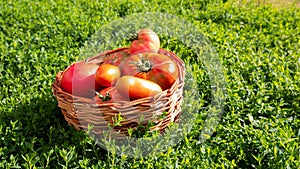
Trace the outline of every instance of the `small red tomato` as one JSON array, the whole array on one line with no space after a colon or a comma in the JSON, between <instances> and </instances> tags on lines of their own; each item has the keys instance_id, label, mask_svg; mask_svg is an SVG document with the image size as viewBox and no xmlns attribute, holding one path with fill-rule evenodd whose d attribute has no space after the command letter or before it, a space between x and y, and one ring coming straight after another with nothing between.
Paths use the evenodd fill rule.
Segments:
<instances>
[{"instance_id":1,"label":"small red tomato","mask_svg":"<svg viewBox=\"0 0 300 169\"><path fill-rule=\"evenodd\" d=\"M125 97L129 97L131 100L143 98L153 96L157 94L162 92L162 91L161 87L157 84L151 81L147 80L132 76L122 76L116 81L116 85L115 85L118 92Z\"/></svg>"},{"instance_id":2,"label":"small red tomato","mask_svg":"<svg viewBox=\"0 0 300 169\"><path fill-rule=\"evenodd\" d=\"M97 68L98 70L98 65L97 65L93 63L86 63L83 61L79 62L74 63L65 70L62 76L61 85L62 90L69 93L77 96L86 97L90 98L94 96L93 92L89 91L92 90L99 90L100 87L95 83L95 75Z\"/></svg>"},{"instance_id":3,"label":"small red tomato","mask_svg":"<svg viewBox=\"0 0 300 169\"><path fill-rule=\"evenodd\" d=\"M110 64L103 64L99 66L96 72L95 78L96 82L96 84L103 87L107 87L111 86L114 80L120 77L120 71L118 67Z\"/></svg>"}]
</instances>

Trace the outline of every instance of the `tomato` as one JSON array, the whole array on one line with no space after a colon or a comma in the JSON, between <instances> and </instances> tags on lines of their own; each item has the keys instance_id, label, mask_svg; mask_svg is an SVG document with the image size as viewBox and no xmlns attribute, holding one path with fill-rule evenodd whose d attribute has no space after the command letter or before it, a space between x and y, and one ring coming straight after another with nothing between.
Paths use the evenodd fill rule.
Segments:
<instances>
[{"instance_id":1,"label":"tomato","mask_svg":"<svg viewBox=\"0 0 300 169\"><path fill-rule=\"evenodd\" d=\"M76 96L86 97L90 97L89 98L94 96L94 93L89 90L99 90L100 87L95 83L95 73L99 66L97 64L91 63L86 63L83 61L80 62L78 62L74 63L63 72L61 83L61 87L63 91L67 92Z\"/></svg>"},{"instance_id":2,"label":"tomato","mask_svg":"<svg viewBox=\"0 0 300 169\"><path fill-rule=\"evenodd\" d=\"M131 56L120 65L121 74L124 75L129 75L139 77L145 79L150 80L160 85L163 90L169 89L178 77L179 76L178 69L177 65L175 63L172 59L165 55L160 54L148 53L142 53L144 54L133 55Z\"/></svg>"},{"instance_id":3,"label":"tomato","mask_svg":"<svg viewBox=\"0 0 300 169\"><path fill-rule=\"evenodd\" d=\"M141 29L138 33L138 39L141 40L148 41L152 42L158 49L160 46L160 41L158 36L153 30L149 29Z\"/></svg>"},{"instance_id":4,"label":"tomato","mask_svg":"<svg viewBox=\"0 0 300 169\"><path fill-rule=\"evenodd\" d=\"M120 77L120 71L118 67L110 64L101 64L98 68L96 72L95 77L96 84L102 87L107 87L111 86L113 81L118 78Z\"/></svg>"},{"instance_id":5,"label":"tomato","mask_svg":"<svg viewBox=\"0 0 300 169\"><path fill-rule=\"evenodd\" d=\"M116 52L106 55L103 59L103 64L111 64L115 66L117 66L125 59L129 56L128 49L124 49L124 50Z\"/></svg>"},{"instance_id":6,"label":"tomato","mask_svg":"<svg viewBox=\"0 0 300 169\"><path fill-rule=\"evenodd\" d=\"M99 93L98 92L94 98L97 102L108 102L125 101L129 101L129 98L122 95L117 91L116 87L109 87L102 89Z\"/></svg>"},{"instance_id":7,"label":"tomato","mask_svg":"<svg viewBox=\"0 0 300 169\"><path fill-rule=\"evenodd\" d=\"M131 54L135 54L144 52L148 52L157 53L160 47L160 41L158 35L153 31L149 29L142 29L138 32L137 39L138 40L134 40L131 44L129 48L129 53Z\"/></svg>"},{"instance_id":8,"label":"tomato","mask_svg":"<svg viewBox=\"0 0 300 169\"><path fill-rule=\"evenodd\" d=\"M143 98L153 96L157 94L162 92L162 91L161 87L157 84L151 81L147 80L132 76L122 76L117 80L115 85L118 92L124 96L125 97L129 97L131 100Z\"/></svg>"},{"instance_id":9,"label":"tomato","mask_svg":"<svg viewBox=\"0 0 300 169\"><path fill-rule=\"evenodd\" d=\"M158 51L158 50L154 45L154 44L149 41L136 40L132 42L129 49L129 53L131 54L146 53L146 52L157 53Z\"/></svg>"}]
</instances>

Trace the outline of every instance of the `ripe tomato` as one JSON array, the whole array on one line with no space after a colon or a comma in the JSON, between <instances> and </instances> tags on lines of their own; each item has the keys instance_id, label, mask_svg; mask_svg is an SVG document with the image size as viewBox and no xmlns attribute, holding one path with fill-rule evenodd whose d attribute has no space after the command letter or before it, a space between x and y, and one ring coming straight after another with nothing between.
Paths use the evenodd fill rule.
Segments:
<instances>
[{"instance_id":1,"label":"ripe tomato","mask_svg":"<svg viewBox=\"0 0 300 169\"><path fill-rule=\"evenodd\" d=\"M145 79L150 80L160 85L163 90L169 89L178 77L179 73L178 72L178 68L174 61L166 55L150 53L142 53L144 54L133 55L131 56L120 65L120 68L122 75L129 75L139 77Z\"/></svg>"},{"instance_id":2,"label":"ripe tomato","mask_svg":"<svg viewBox=\"0 0 300 169\"><path fill-rule=\"evenodd\" d=\"M129 97L131 100L143 98L153 96L157 94L162 92L162 91L161 87L157 84L151 81L147 80L132 76L121 76L116 82L116 87L117 91L125 97Z\"/></svg>"},{"instance_id":3,"label":"ripe tomato","mask_svg":"<svg viewBox=\"0 0 300 169\"><path fill-rule=\"evenodd\" d=\"M148 41L138 40L136 40L132 42L129 48L129 53L132 54L145 53L147 52L152 53L156 53L158 52L158 48L156 48L152 42Z\"/></svg>"},{"instance_id":4,"label":"ripe tomato","mask_svg":"<svg viewBox=\"0 0 300 169\"><path fill-rule=\"evenodd\" d=\"M159 49L160 45L160 41L158 36L153 30L149 29L141 29L138 33L138 39L140 40L149 41L153 43L155 47Z\"/></svg>"},{"instance_id":5,"label":"ripe tomato","mask_svg":"<svg viewBox=\"0 0 300 169\"><path fill-rule=\"evenodd\" d=\"M120 77L120 71L118 67L110 64L101 64L98 68L96 72L95 78L96 84L103 87L107 87L111 86L113 81L118 78Z\"/></svg>"},{"instance_id":6,"label":"ripe tomato","mask_svg":"<svg viewBox=\"0 0 300 169\"><path fill-rule=\"evenodd\" d=\"M90 98L94 96L93 92L89 91L92 89L93 90L99 90L99 86L95 83L95 73L99 66L97 64L91 63L86 63L83 61L74 63L69 67L65 70L62 76L61 86L62 90L74 95L84 97L88 97Z\"/></svg>"},{"instance_id":7,"label":"ripe tomato","mask_svg":"<svg viewBox=\"0 0 300 169\"><path fill-rule=\"evenodd\" d=\"M160 47L160 41L158 35L153 31L149 29L141 29L138 33L137 40L134 40L131 44L129 48L129 53L131 54L135 54L144 52L148 52L157 53Z\"/></svg>"},{"instance_id":8,"label":"ripe tomato","mask_svg":"<svg viewBox=\"0 0 300 169\"><path fill-rule=\"evenodd\" d=\"M111 64L115 66L117 66L125 59L129 56L128 49L124 49L124 50L116 52L110 54L105 56L103 59L103 64Z\"/></svg>"},{"instance_id":9,"label":"ripe tomato","mask_svg":"<svg viewBox=\"0 0 300 169\"><path fill-rule=\"evenodd\" d=\"M108 102L125 101L129 101L129 98L122 95L117 91L116 87L109 87L102 89L99 93L98 92L94 98L97 102Z\"/></svg>"}]
</instances>

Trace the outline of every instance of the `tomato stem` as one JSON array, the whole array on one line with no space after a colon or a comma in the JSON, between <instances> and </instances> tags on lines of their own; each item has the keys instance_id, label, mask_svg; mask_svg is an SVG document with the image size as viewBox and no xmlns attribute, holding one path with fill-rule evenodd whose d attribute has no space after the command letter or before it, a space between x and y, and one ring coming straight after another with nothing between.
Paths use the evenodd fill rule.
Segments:
<instances>
[{"instance_id":1,"label":"tomato stem","mask_svg":"<svg viewBox=\"0 0 300 169\"><path fill-rule=\"evenodd\" d=\"M99 93L96 95L101 99L103 100L101 101L109 101L111 98L109 92L106 92L106 95L104 96Z\"/></svg>"},{"instance_id":2,"label":"tomato stem","mask_svg":"<svg viewBox=\"0 0 300 169\"><path fill-rule=\"evenodd\" d=\"M138 40L138 33L137 32L135 33L130 34L128 38L126 38L130 41Z\"/></svg>"},{"instance_id":3,"label":"tomato stem","mask_svg":"<svg viewBox=\"0 0 300 169\"><path fill-rule=\"evenodd\" d=\"M138 55L140 59L139 61L135 62L134 61L130 62L130 63L135 65L141 73L142 72L148 72L152 69L153 65L149 60L147 54L145 57L141 54L138 54Z\"/></svg>"},{"instance_id":4,"label":"tomato stem","mask_svg":"<svg viewBox=\"0 0 300 169\"><path fill-rule=\"evenodd\" d=\"M94 90L90 89L90 91L94 92L102 101L109 101L111 98L110 94L108 93L110 92L106 92L106 95L104 96L98 92Z\"/></svg>"}]
</instances>

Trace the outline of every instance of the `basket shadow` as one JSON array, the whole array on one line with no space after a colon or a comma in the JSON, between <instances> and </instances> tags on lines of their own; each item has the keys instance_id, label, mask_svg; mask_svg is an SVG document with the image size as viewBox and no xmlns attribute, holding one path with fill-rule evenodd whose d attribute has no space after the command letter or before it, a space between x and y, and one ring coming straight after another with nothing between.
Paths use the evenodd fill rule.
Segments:
<instances>
[{"instance_id":1,"label":"basket shadow","mask_svg":"<svg viewBox=\"0 0 300 169\"><path fill-rule=\"evenodd\" d=\"M59 155L59 151L63 149L70 149L75 146L75 153L79 156L89 158L99 157L98 160L102 158L105 160L108 152L96 145L90 137L83 131L77 131L73 126L69 126L65 120L60 109L57 105L57 102L51 93L47 95L43 95L38 98L33 97L29 99L24 103L18 105L9 112L4 113L0 113L0 126L4 127L8 132L0 134L0 138L3 137L0 143L0 147L5 147L5 153L8 160L11 155L18 156L29 153L36 152L42 159L43 155L53 149L55 155ZM89 149L93 149L93 152L85 153ZM5 132L5 129L1 130Z\"/></svg>"}]
</instances>

